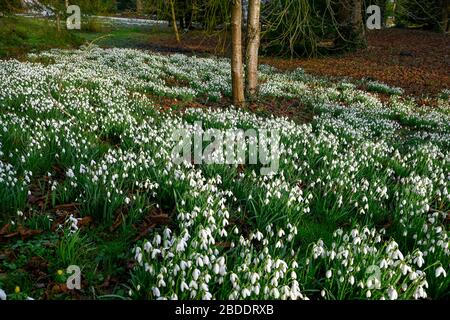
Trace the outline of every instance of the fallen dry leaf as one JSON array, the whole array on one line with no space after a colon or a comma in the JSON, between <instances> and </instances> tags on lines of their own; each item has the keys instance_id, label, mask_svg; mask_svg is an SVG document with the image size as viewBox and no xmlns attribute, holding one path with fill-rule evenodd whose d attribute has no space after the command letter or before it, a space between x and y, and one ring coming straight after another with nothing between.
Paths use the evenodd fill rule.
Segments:
<instances>
[{"instance_id":1,"label":"fallen dry leaf","mask_svg":"<svg viewBox=\"0 0 450 320\"><path fill-rule=\"evenodd\" d=\"M92 224L93 220L94 219L90 216L86 216L80 219L79 218L77 225L79 228L86 227Z\"/></svg>"},{"instance_id":2,"label":"fallen dry leaf","mask_svg":"<svg viewBox=\"0 0 450 320\"><path fill-rule=\"evenodd\" d=\"M8 233L10 228L9 224L6 224L0 231L0 237L6 238L6 239L15 237L20 235L23 241L24 240L34 236L43 232L42 230L37 230L27 229L20 225L18 226L16 231L14 232Z\"/></svg>"},{"instance_id":3,"label":"fallen dry leaf","mask_svg":"<svg viewBox=\"0 0 450 320\"><path fill-rule=\"evenodd\" d=\"M0 230L0 236L4 235L8 233L11 225L8 223L4 225Z\"/></svg>"},{"instance_id":4,"label":"fallen dry leaf","mask_svg":"<svg viewBox=\"0 0 450 320\"><path fill-rule=\"evenodd\" d=\"M26 238L32 237L36 235L40 234L44 231L40 230L24 229L20 224L18 227L18 232L23 240L28 239Z\"/></svg>"}]
</instances>

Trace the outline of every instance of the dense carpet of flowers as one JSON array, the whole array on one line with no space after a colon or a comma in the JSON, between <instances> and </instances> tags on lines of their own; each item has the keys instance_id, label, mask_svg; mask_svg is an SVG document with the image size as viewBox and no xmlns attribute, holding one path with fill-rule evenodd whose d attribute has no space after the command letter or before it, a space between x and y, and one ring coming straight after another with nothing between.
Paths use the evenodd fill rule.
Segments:
<instances>
[{"instance_id":1,"label":"dense carpet of flowers","mask_svg":"<svg viewBox=\"0 0 450 320\"><path fill-rule=\"evenodd\" d=\"M29 56L29 62L0 61L0 211L3 218L13 220L24 210L31 186L39 177L46 176L44 188L50 190L52 205L76 202L81 204L81 213L110 224L118 207L126 207L129 217L143 217L154 205L171 213L172 225L154 229L130 251L136 262L131 277L130 297L136 298L169 299L402 299L439 298L448 294L450 286L449 267L450 262L448 213L450 209L450 108L448 100L442 97L435 108L418 108L413 99L402 96L402 91L377 83L370 83L371 90L394 94L388 103L381 103L376 94L359 90L353 83L329 81L312 77L299 70L284 73L267 66L261 66L261 95L298 99L316 115L311 123L297 124L287 118L263 117L232 107L224 109L188 109L183 114L158 111L151 98L156 95L187 100L197 98L216 100L231 94L229 60L178 55L165 56L136 50L93 48L70 51L55 50ZM183 128L191 132L210 128L277 129L281 137L279 170L273 175L261 176L257 166L173 164L171 152L175 143L171 138L174 128ZM55 163L64 170L63 176L54 170ZM194 125L200 119L204 128Z\"/></svg>"}]
</instances>

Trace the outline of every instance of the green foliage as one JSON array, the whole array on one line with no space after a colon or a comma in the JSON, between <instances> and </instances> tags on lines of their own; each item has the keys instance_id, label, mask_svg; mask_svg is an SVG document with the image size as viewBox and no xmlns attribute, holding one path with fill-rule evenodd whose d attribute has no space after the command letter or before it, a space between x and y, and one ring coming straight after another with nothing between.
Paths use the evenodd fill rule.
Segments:
<instances>
[{"instance_id":1,"label":"green foliage","mask_svg":"<svg viewBox=\"0 0 450 320\"><path fill-rule=\"evenodd\" d=\"M291 56L299 55L304 56L316 55L319 53L329 51L333 47L325 44L343 36L338 31L338 25L340 22L336 20L335 13L338 10L339 2L332 0L319 0L315 1L299 0L282 0L280 1L269 1L264 4L262 8L262 44L263 50L268 53L287 54Z\"/></svg>"},{"instance_id":2,"label":"green foliage","mask_svg":"<svg viewBox=\"0 0 450 320\"><path fill-rule=\"evenodd\" d=\"M101 21L98 19L94 17L90 17L86 19L88 21L84 24L82 24L81 29L84 31L82 32L100 33L104 31L106 29L105 28Z\"/></svg>"},{"instance_id":3,"label":"green foliage","mask_svg":"<svg viewBox=\"0 0 450 320\"><path fill-rule=\"evenodd\" d=\"M10 13L14 12L19 11L22 9L22 4L20 0L3 0L1 1L0 2L0 13Z\"/></svg>"},{"instance_id":4,"label":"green foliage","mask_svg":"<svg viewBox=\"0 0 450 320\"><path fill-rule=\"evenodd\" d=\"M440 30L441 15L442 13L441 4L442 0L429 0L425 1L415 0L397 0L396 18L399 25L418 27L426 28L427 29Z\"/></svg>"},{"instance_id":5,"label":"green foliage","mask_svg":"<svg viewBox=\"0 0 450 320\"><path fill-rule=\"evenodd\" d=\"M83 40L77 36L75 32L71 32L62 28L59 33L53 21L42 19L43 20L12 16L0 17L0 57L11 57L25 54L30 51L38 51L55 47L68 48L78 46L83 43Z\"/></svg>"},{"instance_id":6,"label":"green foliage","mask_svg":"<svg viewBox=\"0 0 450 320\"><path fill-rule=\"evenodd\" d=\"M58 261L64 269L71 265L82 265L86 260L90 253L93 248L92 244L88 242L86 235L83 235L78 232L71 232L64 230L63 234L60 238L57 245L56 249L56 253Z\"/></svg>"},{"instance_id":7,"label":"green foliage","mask_svg":"<svg viewBox=\"0 0 450 320\"><path fill-rule=\"evenodd\" d=\"M382 83L375 81L369 81L367 84L367 90L371 92L383 93L393 95L400 95L404 93L403 89L394 87L391 87L383 83Z\"/></svg>"}]
</instances>

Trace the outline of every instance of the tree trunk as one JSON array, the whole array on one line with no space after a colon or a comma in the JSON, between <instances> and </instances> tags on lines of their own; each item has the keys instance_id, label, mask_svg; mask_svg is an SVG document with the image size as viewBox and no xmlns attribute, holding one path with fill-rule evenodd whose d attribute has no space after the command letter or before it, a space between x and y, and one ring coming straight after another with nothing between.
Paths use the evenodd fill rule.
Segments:
<instances>
[{"instance_id":1,"label":"tree trunk","mask_svg":"<svg viewBox=\"0 0 450 320\"><path fill-rule=\"evenodd\" d=\"M382 28L385 28L386 26L387 17L386 14L387 5L386 0L380 0L378 1L377 2L378 7L379 6L381 10L381 14Z\"/></svg>"},{"instance_id":2,"label":"tree trunk","mask_svg":"<svg viewBox=\"0 0 450 320\"><path fill-rule=\"evenodd\" d=\"M449 26L450 28L449 21L449 14L450 0L441 0L442 4L441 9L442 7L442 15L441 29L444 33L449 31Z\"/></svg>"},{"instance_id":3,"label":"tree trunk","mask_svg":"<svg viewBox=\"0 0 450 320\"><path fill-rule=\"evenodd\" d=\"M56 15L56 21L57 31L60 32L61 30L60 16L60 12L58 11Z\"/></svg>"},{"instance_id":4,"label":"tree trunk","mask_svg":"<svg viewBox=\"0 0 450 320\"><path fill-rule=\"evenodd\" d=\"M177 24L175 10L175 3L174 5L175 0L170 0L171 13L172 23L174 31L176 38L177 43L180 43L180 38L178 29Z\"/></svg>"},{"instance_id":5,"label":"tree trunk","mask_svg":"<svg viewBox=\"0 0 450 320\"><path fill-rule=\"evenodd\" d=\"M244 93L243 67L242 48L242 4L241 0L232 0L231 18L232 36L232 51L231 64L232 86L232 91L233 103L237 106L242 106L245 100Z\"/></svg>"},{"instance_id":6,"label":"tree trunk","mask_svg":"<svg viewBox=\"0 0 450 320\"><path fill-rule=\"evenodd\" d=\"M246 89L248 95L253 97L257 94L258 78L258 56L260 41L260 0L249 0L249 4L247 24L247 39L246 62Z\"/></svg>"},{"instance_id":7,"label":"tree trunk","mask_svg":"<svg viewBox=\"0 0 450 320\"><path fill-rule=\"evenodd\" d=\"M138 14L142 14L143 10L143 5L142 0L136 0L136 13Z\"/></svg>"},{"instance_id":8,"label":"tree trunk","mask_svg":"<svg viewBox=\"0 0 450 320\"><path fill-rule=\"evenodd\" d=\"M186 27L186 29L190 29L192 26L193 15L195 4L195 0L190 0L192 1L186 1L186 10L184 16L185 23Z\"/></svg>"},{"instance_id":9,"label":"tree trunk","mask_svg":"<svg viewBox=\"0 0 450 320\"><path fill-rule=\"evenodd\" d=\"M339 0L339 6L337 16L339 26L340 38L338 41L338 46L342 48L361 48L367 46L365 31L365 24L363 20L363 16L362 7L363 7L362 0Z\"/></svg>"}]
</instances>

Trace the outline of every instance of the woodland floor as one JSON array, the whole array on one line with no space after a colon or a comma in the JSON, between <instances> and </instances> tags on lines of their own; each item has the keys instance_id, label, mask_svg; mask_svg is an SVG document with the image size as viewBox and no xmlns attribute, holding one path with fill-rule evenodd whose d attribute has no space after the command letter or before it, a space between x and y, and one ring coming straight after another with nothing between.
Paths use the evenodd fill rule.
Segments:
<instances>
[{"instance_id":1,"label":"woodland floor","mask_svg":"<svg viewBox=\"0 0 450 320\"><path fill-rule=\"evenodd\" d=\"M29 296L42 299L98 299L125 298L129 296L129 276L136 264L129 250L149 235L150 230L168 225L175 230L175 214L179 204L172 200L173 188L171 184L162 195L171 195L147 205L142 215L134 215L134 209L125 202L110 213L111 222L103 223L100 217L94 219L92 213L99 213L94 209L81 213L83 203L70 194L53 203L49 172L53 173L51 178L61 185L61 191L69 181L68 168L82 167L71 158L49 161L44 156L56 154L64 147L53 143L53 137L58 137L57 141L66 141L63 131L47 133L47 125L35 126L42 131L38 136L42 138L46 152L28 151L25 143L32 135L15 123L15 116L8 124L5 117L0 120L16 129L2 132L3 150L8 143L11 151L23 147L22 154L41 155L38 159L27 162L27 169L34 168L34 178L29 187L30 192L25 199L25 217L29 214L23 226L16 227L8 221L0 222L0 288L12 294L8 298L23 299ZM261 63L270 64L287 71L300 67L310 74L334 77L338 79L349 77L356 79L368 78L403 88L407 94L415 96L434 95L450 87L450 37L440 34L414 30L392 29L368 33L369 45L367 49L352 53L311 59L261 58ZM191 55L206 55L217 54L217 37L207 37L200 31L185 33L181 44L177 44L171 30L166 27L159 29L122 28L117 30L83 31L75 34L63 33L53 37L42 37L43 32L51 29L50 24L44 29L33 28L30 32L14 23L12 29L0 28L0 53L3 46L10 57L26 59L26 53L43 50L55 46L65 48L68 42L75 48L80 39L94 42L102 47L122 47L143 49L164 53L181 53ZM393 168L401 174L414 176L415 171L425 177L436 178L435 188L439 187L436 176L448 176L444 160L448 133L446 115L436 107L437 112L423 108L417 108L425 114L392 113L393 119L380 118L387 113L372 113L373 109L359 110L349 108L340 119L353 129L369 122L369 130L384 132L384 127L377 127L387 123L402 124L400 136L390 135L389 144L402 143L418 132L432 132L431 138L444 145L442 159L430 152L422 152L418 161L412 162L401 159L404 166L400 164ZM321 148L319 154L307 154L317 176L301 178L312 181L317 178L327 179L330 174L338 181L345 177L345 166L334 172L327 171L323 160L330 154L327 137L338 135L332 127L323 133L319 132L333 110L312 109L299 95L291 98L272 96L261 97L258 101L249 101L245 107L260 117L285 116L301 124L307 123L317 134L313 140L309 135L304 143L308 147L310 142ZM111 88L99 92L100 112L95 114L92 121L97 121L97 114L108 114L116 110L110 126L105 126L100 133L89 133L88 126L75 128L73 132L81 132L94 141L93 150L97 161L103 157L103 152L128 146L122 140L122 130L134 130L134 122L123 129L120 119L127 119L122 112L132 110L137 107L126 99L128 109L119 108L111 109L108 93L115 91ZM335 227L350 228L345 219L327 220L325 200L333 202L333 198L313 184L310 188L315 191L316 197L312 210L319 216L313 219L305 218L299 228L305 244L311 243L319 238L323 238L330 242ZM188 100L176 95L155 94L144 96L155 105L155 109L181 114L188 108L206 108L205 112L216 112L220 120L221 106L227 106L221 112L227 112L232 101L226 96L214 102L208 102L202 94ZM66 289L63 269L76 259L78 264L84 266L82 287L86 289L79 293ZM65 237L58 227L64 224L70 215L79 218L77 226L81 229L80 237ZM364 177L374 183L379 183L379 176L388 177L387 171L378 172L377 166L370 166L360 162L360 166L367 169ZM343 166L355 161L352 148L347 148L345 134L339 151ZM170 94L171 87L182 90L188 85L185 79L172 76L164 79L161 75ZM92 95L84 98L96 97L96 82L101 75L99 70L92 78L86 75L87 82L85 90ZM352 95L335 97L336 104L350 106L356 103L359 95ZM129 70L120 68L125 59L123 54L115 60L115 56L103 61L115 61L113 65L125 76ZM392 221L381 216L376 222L372 221L374 226L398 231L391 227ZM232 222L247 233L249 228L244 221L251 221L245 216L236 216ZM350 219L363 219L361 215L354 214L355 204L348 202L348 210L344 210ZM433 211L448 212L448 202L430 204ZM66 107L76 113L83 109L73 108L73 101L79 101L74 99L65 98ZM126 166L122 165L109 170L117 170L117 176L128 177L123 170ZM5 100L4 104L16 112L21 100L15 104ZM391 96L386 94L376 94L383 101L392 102ZM1 161L19 161L5 152ZM382 162L388 168L395 160L385 157ZM1 36L7 33L14 34L9 43ZM86 59L86 65L79 70L89 70L93 65ZM172 122L155 127L159 129L170 128ZM138 61L139 55L128 57L130 63ZM362 95L369 103L375 94ZM90 198L84 198L84 205L94 203ZM391 191L399 186L391 184L385 189ZM162 175L154 177L155 181L163 183ZM93 188L98 184L90 181L85 183ZM440 299L441 295L431 292L431 297ZM298 137L292 135L291 143L296 143ZM195 58L190 57L183 61L187 64ZM235 177L235 171L223 176ZM10 55L9 48L19 48ZM400 199L394 199L393 205L401 203ZM77 154L84 155L84 149L80 148ZM239 185L230 179L229 186ZM311 88L312 92L316 90L326 90L326 88ZM350 137L354 131L343 131ZM223 171L212 171L211 177ZM374 199L372 205L384 201ZM247 168L238 166L239 173ZM366 192L359 191L361 200ZM272 210L276 213L281 211L274 206ZM36 96L48 94L37 91ZM337 81L329 81L330 88ZM187 192L183 195L190 199L191 195ZM31 215L35 211L46 214ZM271 206L261 205L266 211ZM30 103L34 107L38 108L40 104ZM66 115L55 114L57 119ZM353 88L340 91L353 92ZM413 203L419 207L420 199ZM22 83L27 84L27 79L21 79ZM286 168L286 176L290 177L290 173ZM245 193L241 199L249 199ZM8 74L4 72L5 79L9 79ZM209 68L204 69L214 76ZM6 86L11 82L1 81ZM444 222L447 226L448 213ZM132 191L125 189L125 195ZM16 46L19 42L27 45ZM38 109L29 112L42 112ZM148 66L143 63L139 68ZM426 101L425 97L417 102ZM321 113L326 115L320 120ZM4 192L4 198L10 195ZM182 203L194 203L190 200ZM137 112L135 117L142 117ZM403 172L408 164L408 171ZM447 283L442 280L442 287ZM441 296L448 296L447 291ZM427 117L428 110L432 116ZM10 132L18 132L16 136ZM128 186L128 182L120 185ZM229 65L224 70L229 71Z\"/></svg>"},{"instance_id":2,"label":"woodland floor","mask_svg":"<svg viewBox=\"0 0 450 320\"><path fill-rule=\"evenodd\" d=\"M419 97L426 95L434 95L442 90L450 87L450 36L433 32L408 29L384 29L384 30L368 32L368 45L366 49L344 54L328 55L309 59L305 58L273 57L265 56L261 57L261 63L271 64L280 69L290 70L300 67L311 74L341 78L346 77L357 79L367 78L380 81L390 85L403 88L407 94ZM95 28L83 27L81 32L58 32L50 21L13 17L0 19L0 57L23 59L28 52L47 50L53 47L70 47L75 48L85 41L93 42L102 47L136 48L164 53L180 53L199 56L220 55L229 56L229 45L222 46L218 33L209 35L202 31L194 30L181 34L181 45L176 42L172 29L165 25L155 26L102 26L97 24Z\"/></svg>"},{"instance_id":3,"label":"woodland floor","mask_svg":"<svg viewBox=\"0 0 450 320\"><path fill-rule=\"evenodd\" d=\"M450 36L426 31L402 29L388 29L390 30L374 31L368 33L368 48L345 54L307 59L303 58L282 58L262 57L260 62L273 65L281 69L294 69L300 67L305 69L308 73L325 76L342 77L350 77L355 79L370 78L405 89L406 93L416 96L420 96L428 94L435 94L450 86ZM181 45L176 43L174 38L152 34L148 42L141 46L147 49L170 53L178 52L186 54L206 54L217 53L219 47L216 37L209 38L197 32L184 33Z\"/></svg>"}]
</instances>

